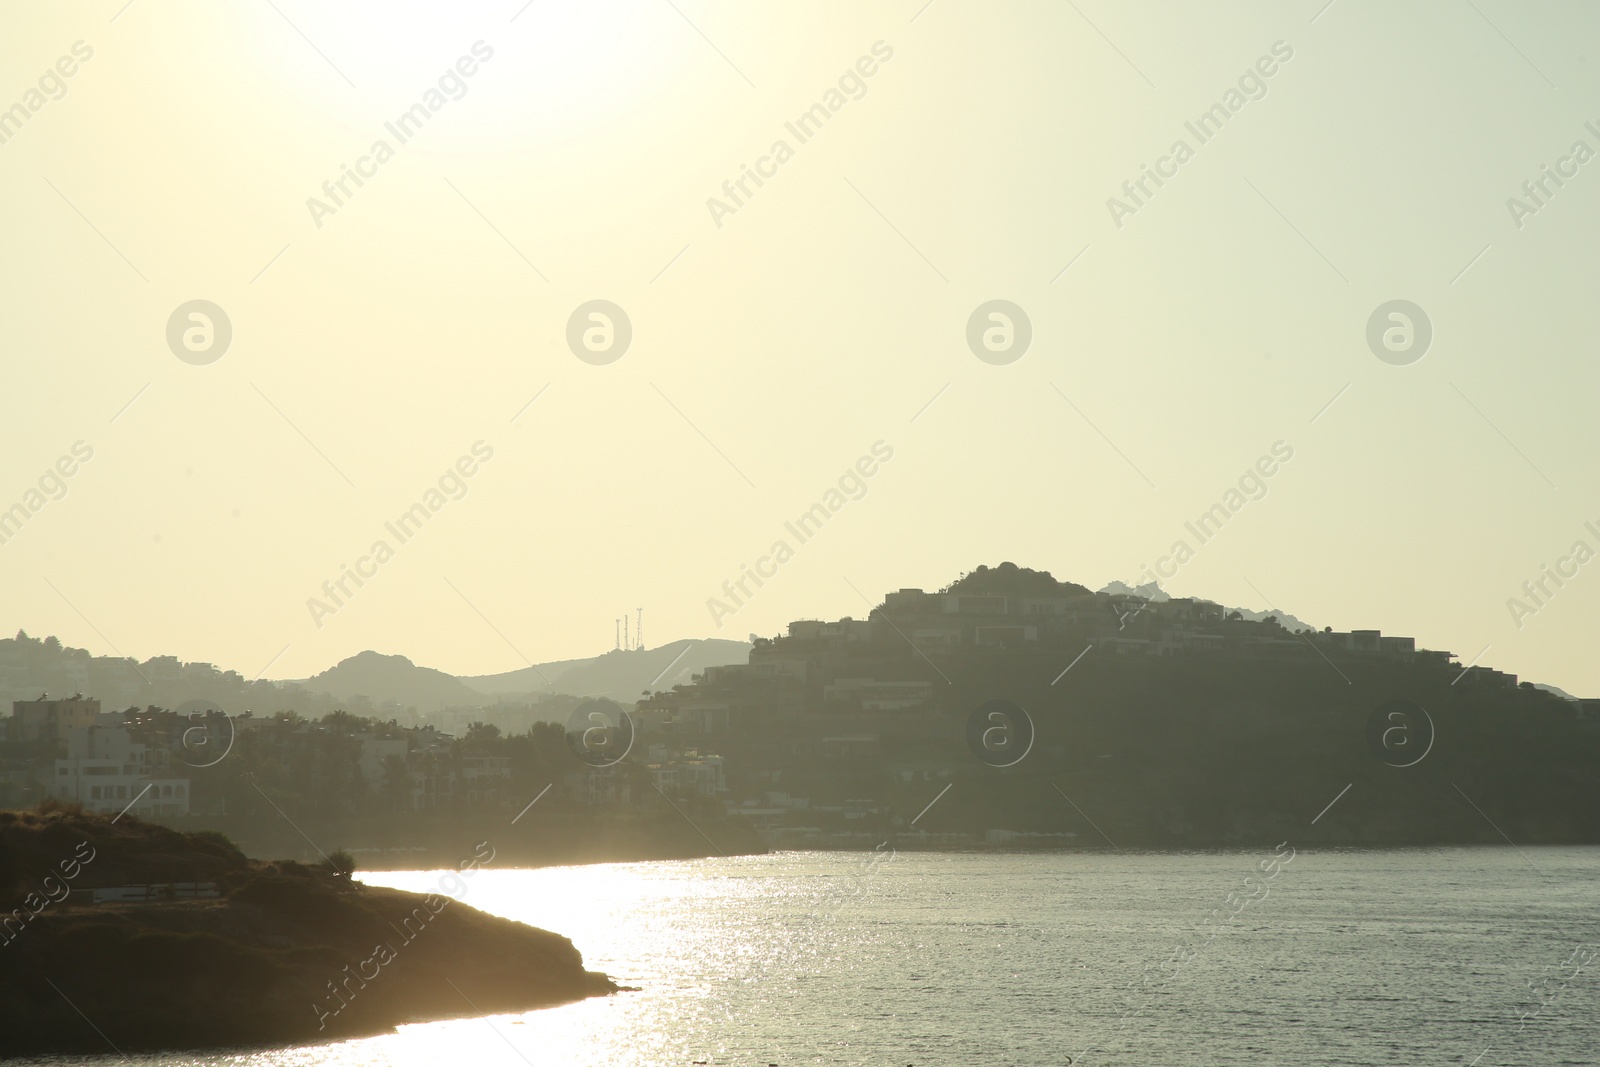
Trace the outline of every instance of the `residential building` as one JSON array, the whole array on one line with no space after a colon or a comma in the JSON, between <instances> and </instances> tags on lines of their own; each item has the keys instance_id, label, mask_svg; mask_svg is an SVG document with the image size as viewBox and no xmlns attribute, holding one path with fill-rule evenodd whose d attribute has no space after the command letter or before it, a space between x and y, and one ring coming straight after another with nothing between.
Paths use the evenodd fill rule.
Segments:
<instances>
[{"instance_id":1,"label":"residential building","mask_svg":"<svg viewBox=\"0 0 1600 1067\"><path fill-rule=\"evenodd\" d=\"M124 726L92 726L69 731L66 737L67 757L56 760L52 793L57 799L81 804L87 810L102 813L119 813L126 810L137 816L188 815L190 799L189 780L170 774L167 752L135 741L131 732Z\"/></svg>"},{"instance_id":2,"label":"residential building","mask_svg":"<svg viewBox=\"0 0 1600 1067\"><path fill-rule=\"evenodd\" d=\"M464 756L461 761L463 785L467 803L492 805L508 802L512 774L510 757L481 756Z\"/></svg>"},{"instance_id":3,"label":"residential building","mask_svg":"<svg viewBox=\"0 0 1600 1067\"><path fill-rule=\"evenodd\" d=\"M14 701L8 739L12 742L23 742L64 738L70 731L92 727L100 713L101 705L99 699L85 698L80 693L71 698L55 700L45 699Z\"/></svg>"},{"instance_id":4,"label":"residential building","mask_svg":"<svg viewBox=\"0 0 1600 1067\"><path fill-rule=\"evenodd\" d=\"M841 703L866 711L890 711L930 704L933 696L933 682L915 680L907 681L879 680L864 678L839 678L823 687L823 700L829 703Z\"/></svg>"},{"instance_id":5,"label":"residential building","mask_svg":"<svg viewBox=\"0 0 1600 1067\"><path fill-rule=\"evenodd\" d=\"M668 796L690 794L708 797L715 797L727 792L722 756L714 755L701 756L691 751L679 758L662 763L646 764L656 788Z\"/></svg>"}]
</instances>

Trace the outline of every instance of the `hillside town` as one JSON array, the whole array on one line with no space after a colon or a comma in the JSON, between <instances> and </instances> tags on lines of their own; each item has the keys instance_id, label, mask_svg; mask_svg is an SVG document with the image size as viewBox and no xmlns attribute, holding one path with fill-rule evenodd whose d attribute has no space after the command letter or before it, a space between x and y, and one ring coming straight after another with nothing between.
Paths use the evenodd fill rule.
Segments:
<instances>
[{"instance_id":1,"label":"hillside town","mask_svg":"<svg viewBox=\"0 0 1600 1067\"><path fill-rule=\"evenodd\" d=\"M1007 563L970 572L937 593L907 588L889 593L866 619L796 620L779 636L755 639L746 663L707 667L690 681L614 707L632 720L625 760L575 759L565 722L585 693L527 703L515 728L496 726L490 705L423 712L396 702L342 701L172 658L108 664L23 634L0 649L0 664L10 685L46 683L72 694L14 699L0 739L0 803L15 807L48 799L114 815L122 811L178 824L235 820L270 803L379 825L401 813L446 816L519 808L538 794L551 810L594 813L660 810L666 804L748 826L773 844L861 843L901 819L900 805L971 773L974 763L962 740L968 712L991 692L1024 693L1037 718L1066 713L1055 705L1097 678L1154 678L1153 671L1203 672L1223 668L1240 678L1299 671L1325 682L1366 670L1432 680L1475 700L1534 689L1512 676L1376 630L1287 629L1272 615L1251 619L1214 601L1091 590ZM1600 725L1600 701L1563 701L1584 730ZM180 700L119 708L120 697L162 688ZM1061 746L1044 739L1039 759L1059 758ZM29 656L49 662L48 670L29 672ZM994 826L994 841L1016 831Z\"/></svg>"}]
</instances>

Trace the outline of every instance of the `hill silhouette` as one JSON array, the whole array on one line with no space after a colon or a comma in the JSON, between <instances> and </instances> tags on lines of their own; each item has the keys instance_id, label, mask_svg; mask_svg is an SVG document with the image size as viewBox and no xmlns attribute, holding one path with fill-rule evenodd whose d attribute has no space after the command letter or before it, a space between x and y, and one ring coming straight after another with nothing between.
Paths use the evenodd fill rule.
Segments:
<instances>
[{"instance_id":1,"label":"hill silhouette","mask_svg":"<svg viewBox=\"0 0 1600 1067\"><path fill-rule=\"evenodd\" d=\"M451 675L436 669L418 666L403 655L387 655L368 650L348 658L302 683L308 690L326 692L342 700L349 700L358 694L379 702L392 701L430 711L449 706L474 705L484 703L484 695Z\"/></svg>"},{"instance_id":2,"label":"hill silhouette","mask_svg":"<svg viewBox=\"0 0 1600 1067\"><path fill-rule=\"evenodd\" d=\"M502 674L464 677L460 681L486 694L559 693L578 696L608 696L619 701L636 697L645 689L661 689L686 682L709 666L745 663L751 647L749 642L717 639L675 641L652 649L622 651L617 649L597 657L545 663Z\"/></svg>"},{"instance_id":3,"label":"hill silhouette","mask_svg":"<svg viewBox=\"0 0 1600 1067\"><path fill-rule=\"evenodd\" d=\"M1018 597L1089 597L1093 595L1087 587L1068 581L1056 579L1050 572L1023 567L1007 560L992 568L980 564L975 570L963 573L960 577L939 591L948 594L963 594L1000 595Z\"/></svg>"}]
</instances>

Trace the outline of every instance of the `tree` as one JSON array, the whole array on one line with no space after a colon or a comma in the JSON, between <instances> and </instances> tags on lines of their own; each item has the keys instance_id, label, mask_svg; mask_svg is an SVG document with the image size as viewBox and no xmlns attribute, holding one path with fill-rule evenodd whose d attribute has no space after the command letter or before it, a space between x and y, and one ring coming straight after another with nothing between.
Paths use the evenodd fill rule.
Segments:
<instances>
[{"instance_id":1,"label":"tree","mask_svg":"<svg viewBox=\"0 0 1600 1067\"><path fill-rule=\"evenodd\" d=\"M405 756L391 755L382 759L382 793L391 809L410 809L412 784L408 762Z\"/></svg>"},{"instance_id":2,"label":"tree","mask_svg":"<svg viewBox=\"0 0 1600 1067\"><path fill-rule=\"evenodd\" d=\"M341 709L333 712L323 717L322 724L340 733L349 733L354 731L362 722L346 711Z\"/></svg>"},{"instance_id":3,"label":"tree","mask_svg":"<svg viewBox=\"0 0 1600 1067\"><path fill-rule=\"evenodd\" d=\"M501 732L497 726L479 721L469 724L465 738L466 743L471 743L483 741L491 741L499 737Z\"/></svg>"},{"instance_id":4,"label":"tree","mask_svg":"<svg viewBox=\"0 0 1600 1067\"><path fill-rule=\"evenodd\" d=\"M1036 571L1007 561L994 568L982 564L974 571L963 573L959 578L939 591L946 594L961 593L1018 596L1040 596L1059 597L1066 596L1087 597L1091 593L1085 586L1055 579L1048 571Z\"/></svg>"},{"instance_id":5,"label":"tree","mask_svg":"<svg viewBox=\"0 0 1600 1067\"><path fill-rule=\"evenodd\" d=\"M339 849L327 857L327 868L338 876L347 880L351 878L356 869L356 863L353 857L347 850Z\"/></svg>"}]
</instances>

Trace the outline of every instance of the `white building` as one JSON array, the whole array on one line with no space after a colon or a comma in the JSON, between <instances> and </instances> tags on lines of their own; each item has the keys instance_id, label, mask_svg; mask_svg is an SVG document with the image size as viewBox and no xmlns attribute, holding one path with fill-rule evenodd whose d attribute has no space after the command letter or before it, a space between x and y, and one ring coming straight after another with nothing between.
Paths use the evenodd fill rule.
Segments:
<instances>
[{"instance_id":1,"label":"white building","mask_svg":"<svg viewBox=\"0 0 1600 1067\"><path fill-rule=\"evenodd\" d=\"M823 688L823 700L852 705L866 711L890 711L922 706L930 703L933 696L933 684L926 681L892 681L858 678L839 678Z\"/></svg>"},{"instance_id":2,"label":"white building","mask_svg":"<svg viewBox=\"0 0 1600 1067\"><path fill-rule=\"evenodd\" d=\"M167 774L167 752L135 742L130 732L122 726L96 726L66 731L67 758L56 760L53 793L60 800L79 803L87 810L102 813L120 813L125 809L138 816L183 815L189 813L189 780Z\"/></svg>"},{"instance_id":3,"label":"white building","mask_svg":"<svg viewBox=\"0 0 1600 1067\"><path fill-rule=\"evenodd\" d=\"M727 792L723 758L717 755L700 755L691 751L684 754L682 758L661 763L648 763L647 768L657 789L670 796L680 793L711 797Z\"/></svg>"}]
</instances>

